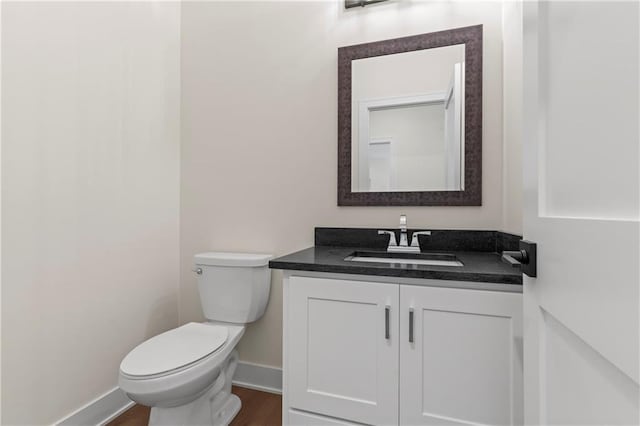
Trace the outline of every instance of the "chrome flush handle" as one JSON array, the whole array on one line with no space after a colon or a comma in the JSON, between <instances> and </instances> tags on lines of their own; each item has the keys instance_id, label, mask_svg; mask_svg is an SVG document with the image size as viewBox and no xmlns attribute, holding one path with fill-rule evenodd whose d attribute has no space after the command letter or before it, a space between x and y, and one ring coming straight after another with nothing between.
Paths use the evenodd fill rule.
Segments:
<instances>
[{"instance_id":1,"label":"chrome flush handle","mask_svg":"<svg viewBox=\"0 0 640 426\"><path fill-rule=\"evenodd\" d=\"M198 267L196 267L191 270L196 273L198 275L202 275L203 271L202 268Z\"/></svg>"}]
</instances>

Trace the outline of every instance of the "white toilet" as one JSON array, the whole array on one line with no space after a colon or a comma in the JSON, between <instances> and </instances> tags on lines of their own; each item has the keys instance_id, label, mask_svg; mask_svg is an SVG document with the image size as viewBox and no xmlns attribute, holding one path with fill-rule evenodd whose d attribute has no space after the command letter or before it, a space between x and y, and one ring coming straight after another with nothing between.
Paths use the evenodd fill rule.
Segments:
<instances>
[{"instance_id":1,"label":"white toilet","mask_svg":"<svg viewBox=\"0 0 640 426\"><path fill-rule=\"evenodd\" d=\"M120 366L119 381L120 388L135 402L152 407L149 425L227 425L242 407L239 398L231 393L231 382L239 357L234 349L244 332L244 324L255 321L263 315L268 301L270 286L270 271L267 264L272 255L256 254L211 252L195 255L195 263L200 297L204 314L208 321L204 323L189 323L151 338L135 348L125 357Z\"/></svg>"}]
</instances>

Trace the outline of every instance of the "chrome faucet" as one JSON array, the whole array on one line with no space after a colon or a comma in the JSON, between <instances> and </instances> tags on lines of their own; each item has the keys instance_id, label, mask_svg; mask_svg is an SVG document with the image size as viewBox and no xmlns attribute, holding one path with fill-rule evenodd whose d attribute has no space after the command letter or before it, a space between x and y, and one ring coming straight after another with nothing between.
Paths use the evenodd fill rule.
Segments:
<instances>
[{"instance_id":1,"label":"chrome faucet","mask_svg":"<svg viewBox=\"0 0 640 426\"><path fill-rule=\"evenodd\" d=\"M402 247L408 247L407 230L407 220L406 215L402 214L400 217L400 227L399 225L400 233L400 241L399 246Z\"/></svg>"},{"instance_id":2,"label":"chrome faucet","mask_svg":"<svg viewBox=\"0 0 640 426\"><path fill-rule=\"evenodd\" d=\"M389 234L389 241L387 249L388 252L420 253L420 249L418 237L420 235L431 235L431 231L414 231L412 234L411 245L408 244L407 223L406 215L402 214L400 217L400 242L396 243L396 235L394 231L380 230L378 231L378 235Z\"/></svg>"}]
</instances>

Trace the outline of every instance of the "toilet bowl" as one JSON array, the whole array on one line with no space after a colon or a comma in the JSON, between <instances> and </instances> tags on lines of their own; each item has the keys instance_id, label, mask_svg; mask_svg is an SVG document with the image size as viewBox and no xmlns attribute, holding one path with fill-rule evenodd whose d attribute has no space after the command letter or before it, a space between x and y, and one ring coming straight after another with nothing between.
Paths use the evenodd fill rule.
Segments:
<instances>
[{"instance_id":1,"label":"toilet bowl","mask_svg":"<svg viewBox=\"0 0 640 426\"><path fill-rule=\"evenodd\" d=\"M270 255L261 255L230 253L205 253L196 256L196 267L203 310L208 321L203 323L189 323L151 338L134 348L122 361L119 374L119 386L134 402L151 407L149 425L227 425L242 407L239 398L231 393L231 386L238 359L235 347L244 333L244 325L261 317L266 307L270 283L270 275L267 265Z\"/></svg>"}]
</instances>

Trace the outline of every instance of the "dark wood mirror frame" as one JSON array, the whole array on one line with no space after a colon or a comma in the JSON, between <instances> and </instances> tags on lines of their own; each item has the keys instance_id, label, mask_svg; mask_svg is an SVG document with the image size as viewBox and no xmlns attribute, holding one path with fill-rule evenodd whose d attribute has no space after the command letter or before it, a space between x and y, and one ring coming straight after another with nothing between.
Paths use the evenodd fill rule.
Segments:
<instances>
[{"instance_id":1,"label":"dark wood mirror frame","mask_svg":"<svg viewBox=\"0 0 640 426\"><path fill-rule=\"evenodd\" d=\"M482 204L482 60L483 37L482 25L473 26L363 44L338 48L338 206L478 206ZM464 191L366 192L353 192L351 179L352 113L352 61L359 59L414 51L448 46L458 44L465 44L465 149Z\"/></svg>"}]
</instances>

